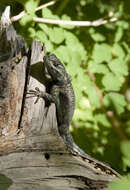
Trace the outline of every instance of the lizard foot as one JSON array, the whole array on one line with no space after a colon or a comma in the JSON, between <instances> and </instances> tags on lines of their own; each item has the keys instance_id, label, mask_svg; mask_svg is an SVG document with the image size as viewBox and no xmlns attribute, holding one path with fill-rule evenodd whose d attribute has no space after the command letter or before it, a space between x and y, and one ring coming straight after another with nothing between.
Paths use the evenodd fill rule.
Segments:
<instances>
[{"instance_id":1,"label":"lizard foot","mask_svg":"<svg viewBox=\"0 0 130 190\"><path fill-rule=\"evenodd\" d=\"M27 98L34 97L36 96L37 98L35 102L33 103L36 104L37 103L39 99L43 96L42 93L38 87L36 87L35 90L28 90L30 91L26 93L31 95L33 95Z\"/></svg>"}]
</instances>

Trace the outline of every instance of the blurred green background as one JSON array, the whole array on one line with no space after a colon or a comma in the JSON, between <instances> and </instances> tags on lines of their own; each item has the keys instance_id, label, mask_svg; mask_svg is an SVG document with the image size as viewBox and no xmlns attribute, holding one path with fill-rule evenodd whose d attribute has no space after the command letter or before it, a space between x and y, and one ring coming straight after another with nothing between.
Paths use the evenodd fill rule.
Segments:
<instances>
[{"instance_id":1,"label":"blurred green background","mask_svg":"<svg viewBox=\"0 0 130 190\"><path fill-rule=\"evenodd\" d=\"M72 77L73 89L74 87L76 98L76 108L71 127L71 131L76 143L87 153L96 158L109 164L121 174L126 176L129 180L130 164L130 79L129 75L130 67L130 0L81 0L57 0L54 5L36 12L35 13L35 8L49 1L41 0L23 0L11 1L1 0L0 9L1 14L6 4L7 5L11 5L11 10L12 16L17 14L26 9L27 14L20 20L14 23L15 28L25 39L29 46L32 42L32 40L37 39L46 44L47 52L53 52L58 56L65 65L68 72ZM104 24L97 27L89 26L84 27L64 25L57 25L38 23L32 21L32 17L41 17L53 19L85 21L94 21L100 19L100 18L109 20L109 15L113 15L112 18L117 18L117 21ZM111 185L110 189L119 189L118 186ZM125 189L127 189L128 181L126 183L121 181L120 183L126 184Z\"/></svg>"}]
</instances>

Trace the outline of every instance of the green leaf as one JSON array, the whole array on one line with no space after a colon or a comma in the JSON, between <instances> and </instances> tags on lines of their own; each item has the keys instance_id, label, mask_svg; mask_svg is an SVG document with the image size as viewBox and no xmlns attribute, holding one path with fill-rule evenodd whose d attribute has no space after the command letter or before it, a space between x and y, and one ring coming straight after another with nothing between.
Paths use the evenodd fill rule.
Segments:
<instances>
[{"instance_id":1,"label":"green leaf","mask_svg":"<svg viewBox=\"0 0 130 190\"><path fill-rule=\"evenodd\" d=\"M92 58L93 58L95 62L100 63L104 61L109 62L110 61L112 57L111 52L111 47L107 44L104 43L100 44L96 43L94 46L92 54Z\"/></svg>"},{"instance_id":2,"label":"green leaf","mask_svg":"<svg viewBox=\"0 0 130 190\"><path fill-rule=\"evenodd\" d=\"M86 0L80 0L80 4L81 6L85 6L87 4Z\"/></svg>"},{"instance_id":3,"label":"green leaf","mask_svg":"<svg viewBox=\"0 0 130 190\"><path fill-rule=\"evenodd\" d=\"M28 32L31 34L29 36L33 38L35 38L36 34L36 32L34 28L30 27L29 29L28 27Z\"/></svg>"},{"instance_id":4,"label":"green leaf","mask_svg":"<svg viewBox=\"0 0 130 190\"><path fill-rule=\"evenodd\" d=\"M70 32L66 31L64 31L65 42L70 52L70 55L72 52L72 56L73 55L78 53L80 55L81 59L82 60L86 60L86 56L87 52L84 47L79 41L77 37L77 36Z\"/></svg>"},{"instance_id":5,"label":"green leaf","mask_svg":"<svg viewBox=\"0 0 130 190\"><path fill-rule=\"evenodd\" d=\"M100 33L95 33L91 34L92 39L97 42L102 42L106 40L105 36Z\"/></svg>"},{"instance_id":6,"label":"green leaf","mask_svg":"<svg viewBox=\"0 0 130 190\"><path fill-rule=\"evenodd\" d=\"M91 109L81 110L83 109L76 109L74 114L74 118L73 118L76 122L76 120L89 121L93 121L93 117Z\"/></svg>"},{"instance_id":7,"label":"green leaf","mask_svg":"<svg viewBox=\"0 0 130 190\"><path fill-rule=\"evenodd\" d=\"M58 16L53 14L51 10L47 8L43 8L42 11L42 17L45 18L55 19L59 19L59 17Z\"/></svg>"},{"instance_id":8,"label":"green leaf","mask_svg":"<svg viewBox=\"0 0 130 190\"><path fill-rule=\"evenodd\" d=\"M66 45L73 47L75 49L74 45L78 43L79 43L79 41L77 37L71 32L67 31L64 31L65 41L66 39Z\"/></svg>"},{"instance_id":9,"label":"green leaf","mask_svg":"<svg viewBox=\"0 0 130 190\"><path fill-rule=\"evenodd\" d=\"M102 80L102 81L103 86L104 84L105 90L120 90L121 86L122 86L122 82L121 78L120 78L116 76L112 73L108 72L110 73L108 73L104 76Z\"/></svg>"},{"instance_id":10,"label":"green leaf","mask_svg":"<svg viewBox=\"0 0 130 190\"><path fill-rule=\"evenodd\" d=\"M113 46L112 50L112 54L116 57L123 58L125 57L125 54L123 48L117 43L116 42Z\"/></svg>"},{"instance_id":11,"label":"green leaf","mask_svg":"<svg viewBox=\"0 0 130 190\"><path fill-rule=\"evenodd\" d=\"M128 74L128 67L126 61L125 63L123 59L116 58L118 59L114 59L109 63L108 64L108 65L112 72L116 75L122 75L127 76Z\"/></svg>"},{"instance_id":12,"label":"green leaf","mask_svg":"<svg viewBox=\"0 0 130 190\"><path fill-rule=\"evenodd\" d=\"M124 109L127 104L124 96L120 94L116 93L110 93L104 96L104 100L102 101L104 101L104 105L106 106L110 106L110 105L114 106L115 110L116 110L117 114L120 114L124 112Z\"/></svg>"},{"instance_id":13,"label":"green leaf","mask_svg":"<svg viewBox=\"0 0 130 190\"><path fill-rule=\"evenodd\" d=\"M46 50L48 52L53 52L54 51L54 47L52 43L48 40L46 42L45 40Z\"/></svg>"},{"instance_id":14,"label":"green leaf","mask_svg":"<svg viewBox=\"0 0 130 190\"><path fill-rule=\"evenodd\" d=\"M43 30L39 30L36 32L35 39L39 40L43 43L44 43L46 47L46 51L49 52L53 52L54 50L53 43L52 45L51 41L49 41L47 36L45 32Z\"/></svg>"},{"instance_id":15,"label":"green leaf","mask_svg":"<svg viewBox=\"0 0 130 190\"><path fill-rule=\"evenodd\" d=\"M49 27L48 28L47 24L39 23L38 25L40 28L41 29L48 35Z\"/></svg>"},{"instance_id":16,"label":"green leaf","mask_svg":"<svg viewBox=\"0 0 130 190\"><path fill-rule=\"evenodd\" d=\"M108 185L108 190L129 190L130 188L130 181L128 181L128 180L124 178L119 181L113 182Z\"/></svg>"},{"instance_id":17,"label":"green leaf","mask_svg":"<svg viewBox=\"0 0 130 190\"><path fill-rule=\"evenodd\" d=\"M91 35L95 33L95 29L92 27L90 27L89 30L89 34Z\"/></svg>"},{"instance_id":18,"label":"green leaf","mask_svg":"<svg viewBox=\"0 0 130 190\"><path fill-rule=\"evenodd\" d=\"M59 25L63 28L68 29L74 29L76 27L72 25ZM72 18L65 14L61 16L61 20L66 20L70 21L71 19Z\"/></svg>"},{"instance_id":19,"label":"green leaf","mask_svg":"<svg viewBox=\"0 0 130 190\"><path fill-rule=\"evenodd\" d=\"M123 28L124 29L128 29L129 25L129 23L127 21L123 20L118 20L116 23L116 25Z\"/></svg>"},{"instance_id":20,"label":"green leaf","mask_svg":"<svg viewBox=\"0 0 130 190\"><path fill-rule=\"evenodd\" d=\"M127 150L130 150L130 141L125 141L121 143L121 151L123 155L123 159L124 167L127 168L125 167L130 167L130 152Z\"/></svg>"},{"instance_id":21,"label":"green leaf","mask_svg":"<svg viewBox=\"0 0 130 190\"><path fill-rule=\"evenodd\" d=\"M65 63L69 63L70 61L70 54L68 48L66 46L60 45L54 52L53 50L54 55L55 53L57 57L58 56L60 60L64 62Z\"/></svg>"},{"instance_id":22,"label":"green leaf","mask_svg":"<svg viewBox=\"0 0 130 190\"><path fill-rule=\"evenodd\" d=\"M20 21L19 21L22 26L25 26L27 23L32 22L32 15L27 15L26 13L26 15L22 17Z\"/></svg>"},{"instance_id":23,"label":"green leaf","mask_svg":"<svg viewBox=\"0 0 130 190\"><path fill-rule=\"evenodd\" d=\"M46 35L42 30L38 30L36 34L36 38L42 42L45 43L47 40L47 36Z\"/></svg>"},{"instance_id":24,"label":"green leaf","mask_svg":"<svg viewBox=\"0 0 130 190\"><path fill-rule=\"evenodd\" d=\"M49 28L48 34L51 41L55 43L56 44L61 44L59 43L63 42L64 38L64 33L63 29L58 27L54 27L53 29L51 28Z\"/></svg>"},{"instance_id":25,"label":"green leaf","mask_svg":"<svg viewBox=\"0 0 130 190\"><path fill-rule=\"evenodd\" d=\"M89 100L85 97L83 96L79 103L79 107L83 109L84 110L89 109L87 108L91 108Z\"/></svg>"},{"instance_id":26,"label":"green leaf","mask_svg":"<svg viewBox=\"0 0 130 190\"><path fill-rule=\"evenodd\" d=\"M130 141L125 141L121 143L121 150L124 156L128 158L130 161L130 151L127 150L130 150Z\"/></svg>"},{"instance_id":27,"label":"green leaf","mask_svg":"<svg viewBox=\"0 0 130 190\"><path fill-rule=\"evenodd\" d=\"M52 14L51 10L47 8L43 8L42 11L42 17L45 18L51 18Z\"/></svg>"},{"instance_id":28,"label":"green leaf","mask_svg":"<svg viewBox=\"0 0 130 190\"><path fill-rule=\"evenodd\" d=\"M130 54L130 49L128 44L124 41L125 42L122 42L123 47L124 47L128 54Z\"/></svg>"},{"instance_id":29,"label":"green leaf","mask_svg":"<svg viewBox=\"0 0 130 190\"><path fill-rule=\"evenodd\" d=\"M83 72L81 68L77 70L78 77L77 75L77 77L79 85L78 90L79 92L79 89L87 95L91 105L98 108L99 106L100 108L100 101L99 96L95 88L87 74ZM75 71L76 67L75 69L72 70Z\"/></svg>"},{"instance_id":30,"label":"green leaf","mask_svg":"<svg viewBox=\"0 0 130 190\"><path fill-rule=\"evenodd\" d=\"M82 94L82 89L80 89L80 85L81 86L78 78L76 77L77 78L73 78L72 82L75 94L75 99L76 107L80 106L79 105L80 100L81 100L83 95ZM70 73L70 72L69 71L69 73Z\"/></svg>"},{"instance_id":31,"label":"green leaf","mask_svg":"<svg viewBox=\"0 0 130 190\"><path fill-rule=\"evenodd\" d=\"M104 25L105 27L106 28L113 31L115 28L116 27L114 23L107 23Z\"/></svg>"},{"instance_id":32,"label":"green leaf","mask_svg":"<svg viewBox=\"0 0 130 190\"><path fill-rule=\"evenodd\" d=\"M87 90L85 91L88 96L89 99L92 106L96 106L94 107L99 108L100 106L100 101L99 96L94 86L93 85L89 86L88 87L86 83Z\"/></svg>"},{"instance_id":33,"label":"green leaf","mask_svg":"<svg viewBox=\"0 0 130 190\"><path fill-rule=\"evenodd\" d=\"M123 29L120 27L118 27L118 28L115 35L115 42L119 42L121 39L123 35Z\"/></svg>"},{"instance_id":34,"label":"green leaf","mask_svg":"<svg viewBox=\"0 0 130 190\"><path fill-rule=\"evenodd\" d=\"M10 188L13 183L12 179L9 178L9 177L2 173L2 172L1 170L0 177L0 186L1 190L8 190Z\"/></svg>"},{"instance_id":35,"label":"green leaf","mask_svg":"<svg viewBox=\"0 0 130 190\"><path fill-rule=\"evenodd\" d=\"M101 124L106 127L110 127L111 125L111 124L107 118L105 114L101 113L96 113L94 117L94 118L96 121L97 122Z\"/></svg>"},{"instance_id":36,"label":"green leaf","mask_svg":"<svg viewBox=\"0 0 130 190\"><path fill-rule=\"evenodd\" d=\"M95 73L101 73L105 74L109 72L109 71L106 65L101 63L97 63L93 61L89 61L88 64L88 72Z\"/></svg>"},{"instance_id":37,"label":"green leaf","mask_svg":"<svg viewBox=\"0 0 130 190\"><path fill-rule=\"evenodd\" d=\"M35 10L35 9L38 5L39 4L39 0L35 1L37 0L28 0L30 1L26 1L26 3L24 5L26 11L31 14L34 14Z\"/></svg>"},{"instance_id":38,"label":"green leaf","mask_svg":"<svg viewBox=\"0 0 130 190\"><path fill-rule=\"evenodd\" d=\"M79 67L75 67L77 66L73 64L70 66L74 68L69 69L70 72L69 72L73 77L72 83L73 83L75 94L76 92L76 104L79 105L79 103L83 95L82 96L82 92L83 92L87 95L91 105L94 107L100 107L100 103L99 96L96 90L87 74L83 72L83 70ZM75 76L74 74L76 74L76 78ZM69 66L68 64L67 68ZM78 100L77 98L78 96Z\"/></svg>"},{"instance_id":39,"label":"green leaf","mask_svg":"<svg viewBox=\"0 0 130 190\"><path fill-rule=\"evenodd\" d=\"M75 52L73 51L68 53L70 53L70 61L68 65L67 63L67 69L69 72L71 76L73 76L78 75L78 79L81 85L81 83L79 78L81 75L82 73L83 75L83 71L81 67L80 66L81 61L81 57L79 52ZM84 76L80 77L83 78L83 77Z\"/></svg>"}]
</instances>

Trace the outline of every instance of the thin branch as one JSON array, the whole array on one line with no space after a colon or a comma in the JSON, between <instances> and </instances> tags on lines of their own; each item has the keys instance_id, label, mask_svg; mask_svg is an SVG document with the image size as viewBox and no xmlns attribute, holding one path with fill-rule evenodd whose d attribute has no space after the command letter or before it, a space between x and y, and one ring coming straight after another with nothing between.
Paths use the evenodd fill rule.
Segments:
<instances>
[{"instance_id":1,"label":"thin branch","mask_svg":"<svg viewBox=\"0 0 130 190\"><path fill-rule=\"evenodd\" d=\"M33 17L33 21L43 23L53 24L64 25L80 26L94 26L96 27L110 22L114 22L118 20L117 18L113 18L109 17L111 18L107 20L103 19L102 18L94 21L76 21L60 20L49 19L45 18ZM23 11L17 15L12 17L11 20L13 22L20 20L26 13L27 12ZM55 4L56 0L55 2L54 0L50 2L42 5L36 8L35 11L37 11L41 10L41 9L52 5Z\"/></svg>"},{"instance_id":2,"label":"thin branch","mask_svg":"<svg viewBox=\"0 0 130 190\"><path fill-rule=\"evenodd\" d=\"M103 95L102 91L98 88L95 81L96 79L93 73L89 72L88 71L88 76L89 76L92 82L92 83L96 90L98 94L100 102L101 107L104 108L103 99Z\"/></svg>"},{"instance_id":3,"label":"thin branch","mask_svg":"<svg viewBox=\"0 0 130 190\"><path fill-rule=\"evenodd\" d=\"M43 23L53 24L64 25L80 26L93 26L97 27L98 26L103 25L110 22L114 22L118 20L117 18L112 18L108 20L100 19L93 21L75 21L61 20L47 19L45 18L33 17L33 21Z\"/></svg>"},{"instance_id":4,"label":"thin branch","mask_svg":"<svg viewBox=\"0 0 130 190\"><path fill-rule=\"evenodd\" d=\"M17 15L12 17L11 20L11 22L14 22L19 20L25 15L25 11L23 11Z\"/></svg>"},{"instance_id":5,"label":"thin branch","mask_svg":"<svg viewBox=\"0 0 130 190\"><path fill-rule=\"evenodd\" d=\"M103 98L103 94L102 92L96 84L95 79L95 77L93 73L88 72L88 74L93 83L93 85L95 88L98 94L100 101L100 102L102 109L106 114L107 118L109 119L115 130L115 132L116 132L120 139L121 140L128 140L127 136L126 136L121 127L121 125L117 118L116 117L113 111L107 111L106 113L106 110L104 108Z\"/></svg>"},{"instance_id":6,"label":"thin branch","mask_svg":"<svg viewBox=\"0 0 130 190\"><path fill-rule=\"evenodd\" d=\"M51 6L55 4L57 2L55 1L51 1L47 3L40 6L36 8L36 11L38 11L42 9L43 8Z\"/></svg>"},{"instance_id":7,"label":"thin branch","mask_svg":"<svg viewBox=\"0 0 130 190\"><path fill-rule=\"evenodd\" d=\"M110 120L115 129L116 132L122 141L127 140L128 140L127 136L124 134L121 128L120 124L115 115L113 111L107 111L106 116L107 114L107 116Z\"/></svg>"},{"instance_id":8,"label":"thin branch","mask_svg":"<svg viewBox=\"0 0 130 190\"><path fill-rule=\"evenodd\" d=\"M55 4L56 1L51 1L49 2L44 4L40 6L35 9L35 12L41 10L43 8L48 7L54 4ZM17 15L12 17L11 20L13 22L20 20L26 13L27 12L23 11Z\"/></svg>"}]
</instances>

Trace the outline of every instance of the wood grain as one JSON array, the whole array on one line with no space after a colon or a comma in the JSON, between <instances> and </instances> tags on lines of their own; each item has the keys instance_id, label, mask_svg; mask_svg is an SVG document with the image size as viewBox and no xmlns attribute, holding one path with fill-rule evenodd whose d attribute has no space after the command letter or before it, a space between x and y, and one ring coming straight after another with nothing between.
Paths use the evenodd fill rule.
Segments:
<instances>
[{"instance_id":1,"label":"wood grain","mask_svg":"<svg viewBox=\"0 0 130 190\"><path fill-rule=\"evenodd\" d=\"M22 54L22 48L18 47L20 51L12 56L10 55L8 59L0 62L0 128L1 132L0 141L0 189L19 190L27 189L30 190L67 190L95 190L106 189L109 182L118 178L118 174L107 173L103 168L77 154L69 149L60 136L58 131L55 110L55 105L46 106L44 100L40 99L37 104L34 104L36 97L29 98L27 92L28 91L37 87L45 92L46 88L46 83L42 77L43 73L41 68L43 67L43 58L45 54L44 49L42 44L34 41L31 49L27 49L26 54ZM10 41L7 37L6 29L5 34L5 40L10 46L10 52L16 43L17 35L13 36L14 41ZM21 60L18 64L12 65L13 61L19 54L22 56ZM31 68L35 68L35 72L31 72Z\"/></svg>"}]
</instances>

